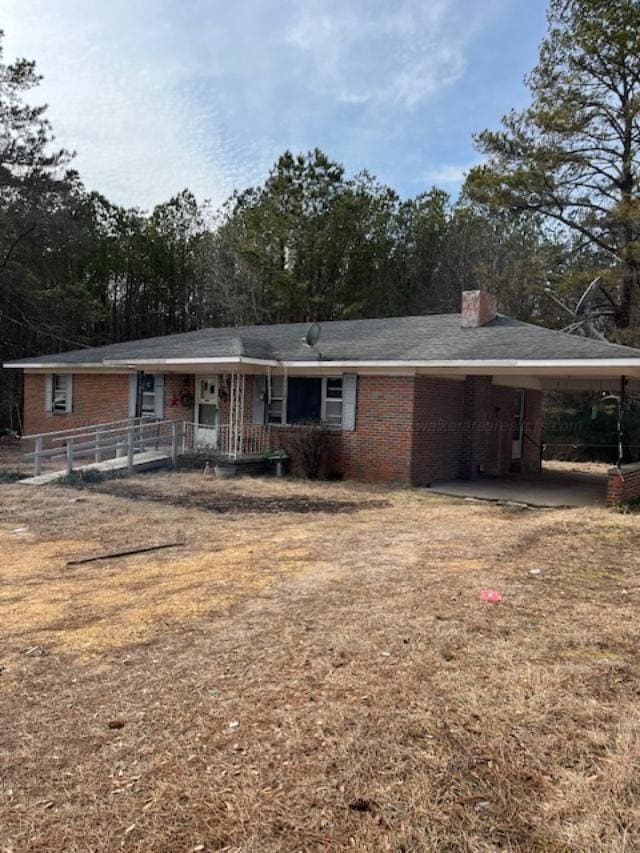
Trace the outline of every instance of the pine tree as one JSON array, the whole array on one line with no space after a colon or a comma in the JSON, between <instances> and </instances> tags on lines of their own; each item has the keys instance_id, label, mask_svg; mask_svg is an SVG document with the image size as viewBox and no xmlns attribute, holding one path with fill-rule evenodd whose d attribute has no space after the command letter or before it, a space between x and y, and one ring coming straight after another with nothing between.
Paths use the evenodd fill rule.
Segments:
<instances>
[{"instance_id":1,"label":"pine tree","mask_svg":"<svg viewBox=\"0 0 640 853\"><path fill-rule=\"evenodd\" d=\"M477 147L488 159L486 164L471 171L464 190L474 200L493 209L539 214L593 247L603 271L602 307L618 330L640 325L640 206L638 172L640 165L640 2L636 0L551 0L548 15L549 31L541 46L538 63L527 79L533 100L527 109L506 115L500 132L485 130L476 137ZM617 332L618 338L633 339L629 331Z\"/></svg>"}]
</instances>

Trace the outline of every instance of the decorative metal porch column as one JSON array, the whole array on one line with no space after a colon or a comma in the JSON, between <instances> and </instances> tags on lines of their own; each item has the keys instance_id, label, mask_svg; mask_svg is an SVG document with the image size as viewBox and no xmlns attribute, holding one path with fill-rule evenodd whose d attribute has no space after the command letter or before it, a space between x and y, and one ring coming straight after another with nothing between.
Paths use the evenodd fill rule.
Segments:
<instances>
[{"instance_id":1,"label":"decorative metal porch column","mask_svg":"<svg viewBox=\"0 0 640 853\"><path fill-rule=\"evenodd\" d=\"M230 378L229 405L229 425L226 451L228 456L233 459L237 459L242 454L243 446L244 424L245 380L244 373L232 372Z\"/></svg>"}]
</instances>

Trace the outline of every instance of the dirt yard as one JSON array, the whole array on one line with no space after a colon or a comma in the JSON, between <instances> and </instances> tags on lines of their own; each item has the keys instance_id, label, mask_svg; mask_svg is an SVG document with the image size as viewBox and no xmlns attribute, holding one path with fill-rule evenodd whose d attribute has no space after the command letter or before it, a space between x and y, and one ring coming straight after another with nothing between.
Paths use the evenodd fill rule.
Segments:
<instances>
[{"instance_id":1,"label":"dirt yard","mask_svg":"<svg viewBox=\"0 0 640 853\"><path fill-rule=\"evenodd\" d=\"M640 849L640 540L637 517L601 510L528 510L442 498L419 491L267 480L216 481L191 472L117 479L85 489L0 485L0 851L26 851L341 851L634 851ZM182 544L159 551L69 566L70 560L129 547L173 542ZM484 603L479 596L483 587L501 591L502 603Z\"/></svg>"}]
</instances>

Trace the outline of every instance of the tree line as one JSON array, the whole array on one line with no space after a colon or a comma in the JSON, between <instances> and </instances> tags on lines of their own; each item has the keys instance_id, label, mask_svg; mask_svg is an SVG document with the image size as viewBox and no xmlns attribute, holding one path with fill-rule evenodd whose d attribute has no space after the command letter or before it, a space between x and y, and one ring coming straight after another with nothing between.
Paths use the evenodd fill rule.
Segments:
<instances>
[{"instance_id":1,"label":"tree line","mask_svg":"<svg viewBox=\"0 0 640 853\"><path fill-rule=\"evenodd\" d=\"M471 172L457 200L435 186L407 200L365 171L352 175L320 150L281 154L262 185L235 192L218 211L186 189L149 212L120 206L84 186L68 152L57 149L45 108L32 106L28 95L40 82L34 61L6 62L0 46L0 354L1 360L211 326L357 318L457 310L462 289L487 288L497 294L501 311L524 320L561 328L573 321L564 305L574 306L590 281L589 317L600 332L629 343L640 342L640 274L638 174L640 143L640 4L634 0L550 0L548 33L528 82L532 100L525 110L505 116L501 130L480 132L476 140L485 162ZM18 428L19 377L5 370L0 381L0 425ZM580 310L574 325L581 329Z\"/></svg>"}]
</instances>

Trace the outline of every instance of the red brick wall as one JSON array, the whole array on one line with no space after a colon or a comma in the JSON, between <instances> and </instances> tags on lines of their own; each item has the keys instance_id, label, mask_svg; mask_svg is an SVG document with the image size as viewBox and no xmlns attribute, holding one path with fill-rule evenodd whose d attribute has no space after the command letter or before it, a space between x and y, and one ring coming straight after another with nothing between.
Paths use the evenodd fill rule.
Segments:
<instances>
[{"instance_id":1,"label":"red brick wall","mask_svg":"<svg viewBox=\"0 0 640 853\"><path fill-rule=\"evenodd\" d=\"M195 392L194 387L194 379L193 375L181 374L166 374L165 379L164 410L164 417L167 419L191 422L194 420L194 404L184 405L182 398L190 397L193 401Z\"/></svg>"},{"instance_id":2,"label":"red brick wall","mask_svg":"<svg viewBox=\"0 0 640 853\"><path fill-rule=\"evenodd\" d=\"M536 472L540 470L541 454L539 447L542 441L543 409L543 393L539 391L527 390L525 396L524 418L525 416L524 431L534 442L523 439L523 445L522 458L524 470Z\"/></svg>"},{"instance_id":3,"label":"red brick wall","mask_svg":"<svg viewBox=\"0 0 640 853\"><path fill-rule=\"evenodd\" d=\"M358 380L356 416L356 431L342 433L342 463L345 476L359 480L411 482L414 409L414 377L374 376L360 376Z\"/></svg>"},{"instance_id":4,"label":"red brick wall","mask_svg":"<svg viewBox=\"0 0 640 853\"><path fill-rule=\"evenodd\" d=\"M492 406L494 387L490 376L470 376L465 379L464 387L462 436L460 450L460 465L458 476L463 479L474 479L479 476L481 466L487 466L490 462L490 453L492 437L491 432L495 427L495 419Z\"/></svg>"},{"instance_id":5,"label":"red brick wall","mask_svg":"<svg viewBox=\"0 0 640 853\"><path fill-rule=\"evenodd\" d=\"M461 310L461 324L462 328L475 328L480 327L494 320L496 316L497 304L496 297L485 291L479 290L473 291L465 291L462 293Z\"/></svg>"},{"instance_id":6,"label":"red brick wall","mask_svg":"<svg viewBox=\"0 0 640 853\"><path fill-rule=\"evenodd\" d=\"M491 377L474 376L466 378L464 385L463 424L460 446L460 466L457 476L466 479L473 479L481 475L498 476L508 473L512 468L512 442L515 388L493 385ZM542 409L543 393L536 391L525 391L525 432L531 440L523 439L522 456L522 467L528 471L538 471L540 464L540 453L538 448L542 435Z\"/></svg>"},{"instance_id":7,"label":"red brick wall","mask_svg":"<svg viewBox=\"0 0 640 853\"><path fill-rule=\"evenodd\" d=\"M24 433L29 434L70 429L87 425L128 418L128 374L100 374L78 373L73 375L73 411L69 413L53 413L45 411L45 374L25 373L24 382Z\"/></svg>"},{"instance_id":8,"label":"red brick wall","mask_svg":"<svg viewBox=\"0 0 640 853\"><path fill-rule=\"evenodd\" d=\"M69 413L53 413L45 411L45 374L25 373L24 384L24 433L28 434L62 430L127 418L129 414L129 374L101 374L73 373L73 411ZM193 396L193 377L189 375L165 374L164 418L178 420L193 420L193 406L184 406L180 398L185 391Z\"/></svg>"},{"instance_id":9,"label":"red brick wall","mask_svg":"<svg viewBox=\"0 0 640 853\"><path fill-rule=\"evenodd\" d=\"M411 483L414 404L414 377L368 376L359 376L357 386L356 431L337 431L331 435L329 452L325 468L327 473L341 474L346 477L360 480ZM291 434L297 428L273 426L271 437L272 447L292 451ZM294 454L294 469L299 466Z\"/></svg>"},{"instance_id":10,"label":"red brick wall","mask_svg":"<svg viewBox=\"0 0 640 853\"><path fill-rule=\"evenodd\" d=\"M412 450L411 479L414 484L427 484L434 481L453 479L458 476L461 452L464 387L464 381L445 380L422 376L415 378L414 397L414 434Z\"/></svg>"},{"instance_id":11,"label":"red brick wall","mask_svg":"<svg viewBox=\"0 0 640 853\"><path fill-rule=\"evenodd\" d=\"M635 464L622 466L621 472L618 468L610 468L608 474L607 499L607 505L616 505L620 503L632 502L640 499L640 464Z\"/></svg>"}]
</instances>

